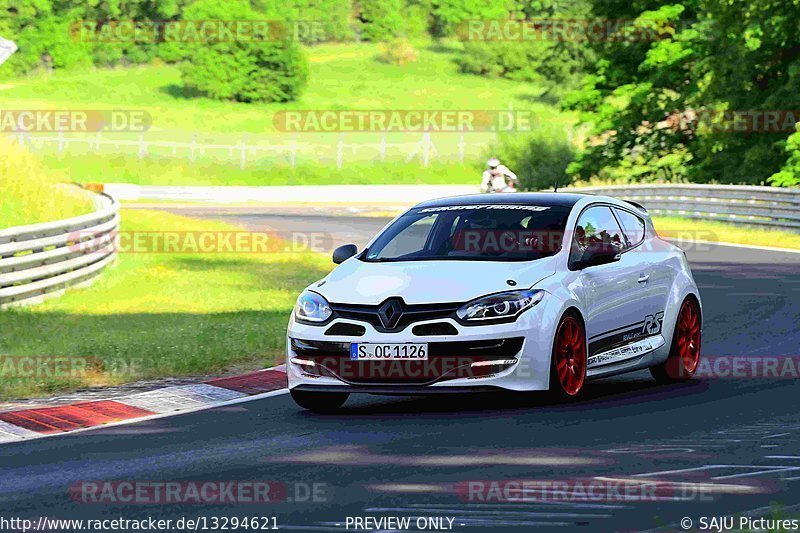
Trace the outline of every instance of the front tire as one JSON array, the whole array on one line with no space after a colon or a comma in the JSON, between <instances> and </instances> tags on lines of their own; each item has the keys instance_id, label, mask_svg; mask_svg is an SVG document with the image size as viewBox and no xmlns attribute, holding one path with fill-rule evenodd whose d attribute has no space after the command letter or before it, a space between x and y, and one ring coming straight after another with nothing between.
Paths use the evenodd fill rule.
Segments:
<instances>
[{"instance_id":1,"label":"front tire","mask_svg":"<svg viewBox=\"0 0 800 533\"><path fill-rule=\"evenodd\" d=\"M669 355L666 361L660 365L650 368L651 375L660 383L670 383L689 380L693 377L699 363L701 343L701 322L699 305L694 298L688 297L683 302L678 314Z\"/></svg>"},{"instance_id":2,"label":"front tire","mask_svg":"<svg viewBox=\"0 0 800 533\"><path fill-rule=\"evenodd\" d=\"M552 396L561 400L571 400L580 396L586 379L587 357L587 347L584 328L580 320L571 312L562 317L556 329L551 360L550 383L549 389Z\"/></svg>"},{"instance_id":3,"label":"front tire","mask_svg":"<svg viewBox=\"0 0 800 533\"><path fill-rule=\"evenodd\" d=\"M349 396L349 393L328 392L300 391L294 389L289 392L296 404L305 409L319 413L331 413L336 411L345 403Z\"/></svg>"}]
</instances>

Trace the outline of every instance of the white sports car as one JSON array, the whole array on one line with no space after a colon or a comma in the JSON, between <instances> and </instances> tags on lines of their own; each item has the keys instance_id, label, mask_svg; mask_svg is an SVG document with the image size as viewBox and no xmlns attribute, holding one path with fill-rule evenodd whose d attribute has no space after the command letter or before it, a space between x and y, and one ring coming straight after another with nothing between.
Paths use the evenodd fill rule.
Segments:
<instances>
[{"instance_id":1,"label":"white sports car","mask_svg":"<svg viewBox=\"0 0 800 533\"><path fill-rule=\"evenodd\" d=\"M578 194L542 193L474 195L439 199L421 203L394 219L359 253L354 244L336 248L332 261L341 264L326 277L310 286L299 296L287 330L287 375L292 398L302 407L321 412L338 409L351 393L422 394L497 390L528 391L548 390L565 399L579 396L587 380L647 368L658 381L689 379L699 362L701 339L701 300L684 252L658 237L648 214L640 205L607 197Z\"/></svg>"}]
</instances>

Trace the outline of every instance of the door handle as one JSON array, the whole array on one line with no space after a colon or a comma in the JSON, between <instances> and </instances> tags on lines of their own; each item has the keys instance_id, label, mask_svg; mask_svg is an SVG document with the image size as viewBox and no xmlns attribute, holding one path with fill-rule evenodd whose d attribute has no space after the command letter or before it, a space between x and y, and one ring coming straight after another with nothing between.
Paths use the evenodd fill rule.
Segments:
<instances>
[{"instance_id":1,"label":"door handle","mask_svg":"<svg viewBox=\"0 0 800 533\"><path fill-rule=\"evenodd\" d=\"M650 277L651 276L642 274L638 279L638 283L646 283L649 279Z\"/></svg>"}]
</instances>

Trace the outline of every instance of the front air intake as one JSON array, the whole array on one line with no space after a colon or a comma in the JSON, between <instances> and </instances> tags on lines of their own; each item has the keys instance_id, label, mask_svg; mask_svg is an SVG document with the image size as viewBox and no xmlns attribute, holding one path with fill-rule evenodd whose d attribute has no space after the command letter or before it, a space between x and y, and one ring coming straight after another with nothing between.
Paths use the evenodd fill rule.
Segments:
<instances>
[{"instance_id":1,"label":"front air intake","mask_svg":"<svg viewBox=\"0 0 800 533\"><path fill-rule=\"evenodd\" d=\"M366 333L366 328L360 325L340 322L333 325L325 331L325 335L334 336L348 336L357 337L362 336Z\"/></svg>"},{"instance_id":2,"label":"front air intake","mask_svg":"<svg viewBox=\"0 0 800 533\"><path fill-rule=\"evenodd\" d=\"M417 336L429 336L452 335L458 335L458 330L453 325L447 322L434 323L422 324L414 326L412 330L412 333Z\"/></svg>"}]
</instances>

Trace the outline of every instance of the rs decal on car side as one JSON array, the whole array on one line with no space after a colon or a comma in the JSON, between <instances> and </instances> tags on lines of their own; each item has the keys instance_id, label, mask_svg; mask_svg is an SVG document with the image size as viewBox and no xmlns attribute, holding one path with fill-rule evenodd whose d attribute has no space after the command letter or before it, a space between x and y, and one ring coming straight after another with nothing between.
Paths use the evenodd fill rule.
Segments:
<instances>
[{"instance_id":1,"label":"rs decal on car side","mask_svg":"<svg viewBox=\"0 0 800 533\"><path fill-rule=\"evenodd\" d=\"M654 335L660 333L663 325L664 311L652 315L648 315L645 319L644 326L641 333L648 335Z\"/></svg>"},{"instance_id":2,"label":"rs decal on car side","mask_svg":"<svg viewBox=\"0 0 800 533\"><path fill-rule=\"evenodd\" d=\"M618 348L623 346L635 344L648 337L659 335L662 331L664 312L662 311L655 314L646 316L644 320L627 326L598 335L590 340L589 349L589 354L594 355Z\"/></svg>"}]
</instances>

